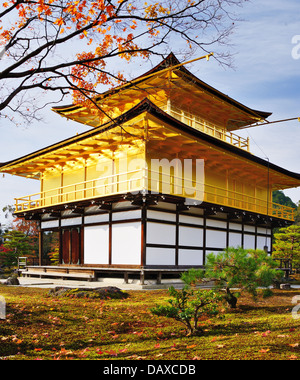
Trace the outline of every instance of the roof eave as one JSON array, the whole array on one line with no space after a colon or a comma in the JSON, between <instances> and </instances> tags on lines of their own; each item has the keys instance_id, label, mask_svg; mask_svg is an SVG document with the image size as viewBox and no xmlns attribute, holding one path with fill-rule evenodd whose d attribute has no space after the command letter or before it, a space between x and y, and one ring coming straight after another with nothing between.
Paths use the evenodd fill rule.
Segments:
<instances>
[{"instance_id":1,"label":"roof eave","mask_svg":"<svg viewBox=\"0 0 300 380\"><path fill-rule=\"evenodd\" d=\"M193 78L193 80L199 87L204 87L206 91L233 106L253 116L254 118L266 120L266 119L273 114L269 112L260 111L252 109L248 107L228 96L211 86L204 82L198 78L183 66L175 68L183 73L183 74ZM180 64L180 62L175 55L171 52L165 59L156 66L140 76L137 77L134 81L135 85L142 82L146 80L150 75L170 67ZM64 116L64 112L69 112L79 110L85 106L78 104L72 104L70 105L53 107L52 110L60 115ZM96 102L101 100L111 95L121 91L126 88L131 88L131 82L127 82L127 83L119 86L113 89L107 91L95 97ZM253 123L257 122L253 119ZM243 126L246 127L247 125Z\"/></svg>"},{"instance_id":2,"label":"roof eave","mask_svg":"<svg viewBox=\"0 0 300 380\"><path fill-rule=\"evenodd\" d=\"M200 138L212 145L223 149L270 169L297 180L299 180L299 187L300 185L300 174L291 172L267 161L239 148L217 139L211 136L186 125L163 111L149 100L146 98L134 107L114 120L104 124L101 126L80 134L74 137L62 141L25 156L19 158L6 163L2 163L1 166L5 170L5 166L11 166L25 162L42 154L48 153L58 149L83 140L84 139L109 130L137 116L146 111L161 120L181 130Z\"/></svg>"}]
</instances>

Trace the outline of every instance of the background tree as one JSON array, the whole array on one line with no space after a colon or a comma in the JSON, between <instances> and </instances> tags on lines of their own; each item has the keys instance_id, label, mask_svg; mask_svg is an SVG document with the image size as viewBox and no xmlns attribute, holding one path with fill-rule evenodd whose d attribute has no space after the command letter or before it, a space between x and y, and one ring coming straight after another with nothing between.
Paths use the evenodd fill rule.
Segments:
<instances>
[{"instance_id":1,"label":"background tree","mask_svg":"<svg viewBox=\"0 0 300 380\"><path fill-rule=\"evenodd\" d=\"M6 248L2 245L0 245L0 275L2 271L2 269L10 263L10 258L9 258L11 253L9 249Z\"/></svg>"},{"instance_id":2,"label":"background tree","mask_svg":"<svg viewBox=\"0 0 300 380\"><path fill-rule=\"evenodd\" d=\"M277 265L268 254L260 250L248 250L240 248L228 248L226 251L216 254L208 254L205 266L205 277L215 281L216 288L223 289L226 293L225 299L232 308L235 308L237 303L237 296L233 293L232 289L237 288L241 291L245 291L252 295L255 300L257 296L257 289L260 287L264 288L264 296L270 296L269 286L272 285L274 280L283 277L283 273L277 270Z\"/></svg>"},{"instance_id":3,"label":"background tree","mask_svg":"<svg viewBox=\"0 0 300 380\"><path fill-rule=\"evenodd\" d=\"M297 209L297 205L292 201L290 197L286 196L283 191L280 191L278 190L273 192L273 202L278 204L283 205Z\"/></svg>"},{"instance_id":4,"label":"background tree","mask_svg":"<svg viewBox=\"0 0 300 380\"><path fill-rule=\"evenodd\" d=\"M292 225L292 226L281 228L278 233L274 234L275 243L273 245L273 257L287 260L291 260L293 266L299 268L300 264L300 226L296 225Z\"/></svg>"},{"instance_id":5,"label":"background tree","mask_svg":"<svg viewBox=\"0 0 300 380\"><path fill-rule=\"evenodd\" d=\"M38 225L37 221L31 220L24 220L26 219L16 217L13 221L13 229L23 233L28 239L29 247L29 251L28 256L37 257L38 257L39 249L39 244Z\"/></svg>"},{"instance_id":6,"label":"background tree","mask_svg":"<svg viewBox=\"0 0 300 380\"><path fill-rule=\"evenodd\" d=\"M297 209L295 211L295 223L293 224L300 226L300 200L297 205Z\"/></svg>"},{"instance_id":7,"label":"background tree","mask_svg":"<svg viewBox=\"0 0 300 380\"><path fill-rule=\"evenodd\" d=\"M0 248L3 244L3 238L4 234L8 232L8 230L4 225L3 227L0 223Z\"/></svg>"},{"instance_id":8,"label":"background tree","mask_svg":"<svg viewBox=\"0 0 300 380\"><path fill-rule=\"evenodd\" d=\"M4 241L3 246L7 251L5 254L5 260L4 264L9 267L17 265L18 259L21 256L29 256L31 249L30 241L28 237L22 231L12 230L4 234Z\"/></svg>"},{"instance_id":9,"label":"background tree","mask_svg":"<svg viewBox=\"0 0 300 380\"><path fill-rule=\"evenodd\" d=\"M174 49L183 53L208 53L214 49L216 59L222 64L231 65L231 55L223 49L228 43L228 38L232 32L237 18L234 13L235 9L248 0L138 0L130 2L129 0L79 0L75 1L65 0L4 0L0 5L0 38L3 48L0 53L0 115L14 121L17 113L27 122L39 117L38 111L54 99L41 96L40 92L59 94L54 97L59 102L72 92L74 102L83 102L88 99L96 107L93 97L99 92L99 85L112 86L121 83L125 80L124 75L119 69L113 70L113 67L123 67L122 60L130 62L133 58L149 59L154 56L162 56Z\"/></svg>"},{"instance_id":10,"label":"background tree","mask_svg":"<svg viewBox=\"0 0 300 380\"><path fill-rule=\"evenodd\" d=\"M15 265L19 256L34 257L38 257L38 225L36 221L27 220L13 216L14 211L14 207L10 205L6 205L2 210L5 215L5 218L9 220L9 228L5 228L2 232L0 228L0 246L4 247L5 249L0 250L0 255L1 261L10 266Z\"/></svg>"},{"instance_id":11,"label":"background tree","mask_svg":"<svg viewBox=\"0 0 300 380\"><path fill-rule=\"evenodd\" d=\"M50 260L51 264L54 265L58 265L59 263L59 232L53 231L48 231L43 233L43 259L46 259Z\"/></svg>"},{"instance_id":12,"label":"background tree","mask_svg":"<svg viewBox=\"0 0 300 380\"><path fill-rule=\"evenodd\" d=\"M12 216L15 210L14 206L10 205L7 205L3 207L2 212L3 212L6 219L10 219Z\"/></svg>"}]
</instances>

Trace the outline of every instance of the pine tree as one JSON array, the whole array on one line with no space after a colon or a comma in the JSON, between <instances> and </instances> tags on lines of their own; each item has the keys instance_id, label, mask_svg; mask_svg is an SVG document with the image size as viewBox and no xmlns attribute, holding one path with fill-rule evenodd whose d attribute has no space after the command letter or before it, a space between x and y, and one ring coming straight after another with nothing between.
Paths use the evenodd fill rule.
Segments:
<instances>
[{"instance_id":1,"label":"pine tree","mask_svg":"<svg viewBox=\"0 0 300 380\"><path fill-rule=\"evenodd\" d=\"M10 252L6 256L5 264L9 267L16 265L18 260L18 257L23 256L27 256L30 252L30 247L31 249L29 238L22 231L12 230L4 234L4 242L3 247L7 249Z\"/></svg>"},{"instance_id":2,"label":"pine tree","mask_svg":"<svg viewBox=\"0 0 300 380\"><path fill-rule=\"evenodd\" d=\"M261 250L247 250L240 247L238 248L229 247L223 252L221 252L216 255L212 253L207 256L207 261L205 265L205 277L215 281L215 288L224 290L226 294L225 298L231 308L235 308L238 300L237 298L238 294L233 293L234 288L240 291L244 291L252 295L255 300L258 295L257 289L262 288L264 298L273 295L269 288L276 280L283 276L283 272L276 270L276 264L268 254Z\"/></svg>"},{"instance_id":3,"label":"pine tree","mask_svg":"<svg viewBox=\"0 0 300 380\"><path fill-rule=\"evenodd\" d=\"M275 241L273 248L273 257L282 259L291 260L294 267L298 267L300 264L300 226L294 225L288 227L282 228L274 235Z\"/></svg>"}]
</instances>

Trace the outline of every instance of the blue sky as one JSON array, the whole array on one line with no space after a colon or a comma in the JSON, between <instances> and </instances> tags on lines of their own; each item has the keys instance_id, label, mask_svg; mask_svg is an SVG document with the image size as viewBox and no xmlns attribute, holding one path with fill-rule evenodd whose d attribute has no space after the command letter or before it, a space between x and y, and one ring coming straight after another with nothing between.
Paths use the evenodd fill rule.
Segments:
<instances>
[{"instance_id":1,"label":"blue sky","mask_svg":"<svg viewBox=\"0 0 300 380\"><path fill-rule=\"evenodd\" d=\"M246 3L238 12L242 21L238 23L235 31L231 38L231 51L235 53L234 58L234 69L225 69L212 59L209 63L200 60L187 68L205 82L244 104L255 109L273 112L270 121L300 116L300 60L292 56L292 51L300 53L300 5L299 0L253 0ZM84 126L66 120L53 113L50 107L44 110L45 121L32 123L29 127L19 127L0 121L0 162L4 162L21 156L86 130ZM243 136L250 136L251 152L263 158L268 157L271 162L292 171L300 173L300 125L298 121L284 123L252 128L241 132ZM6 175L0 178L0 210L7 204L14 204L14 198L38 192L40 187L37 181ZM284 191L295 202L300 201L300 188ZM298 35L299 46L291 41ZM141 73L151 67L140 68ZM0 222L4 222L3 218L0 212Z\"/></svg>"}]
</instances>

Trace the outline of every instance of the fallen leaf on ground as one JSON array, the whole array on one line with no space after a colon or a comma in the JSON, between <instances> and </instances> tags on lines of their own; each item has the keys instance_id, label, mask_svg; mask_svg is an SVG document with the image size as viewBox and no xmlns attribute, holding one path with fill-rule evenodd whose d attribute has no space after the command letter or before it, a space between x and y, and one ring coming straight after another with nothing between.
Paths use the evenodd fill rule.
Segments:
<instances>
[{"instance_id":1,"label":"fallen leaf on ground","mask_svg":"<svg viewBox=\"0 0 300 380\"><path fill-rule=\"evenodd\" d=\"M299 358L295 355L292 355L288 358L291 360L296 360Z\"/></svg>"},{"instance_id":2,"label":"fallen leaf on ground","mask_svg":"<svg viewBox=\"0 0 300 380\"><path fill-rule=\"evenodd\" d=\"M270 351L270 349L262 349L258 352L262 353L266 353Z\"/></svg>"}]
</instances>

